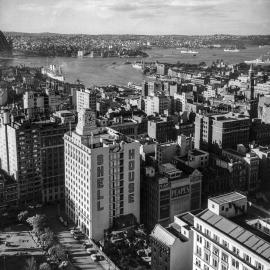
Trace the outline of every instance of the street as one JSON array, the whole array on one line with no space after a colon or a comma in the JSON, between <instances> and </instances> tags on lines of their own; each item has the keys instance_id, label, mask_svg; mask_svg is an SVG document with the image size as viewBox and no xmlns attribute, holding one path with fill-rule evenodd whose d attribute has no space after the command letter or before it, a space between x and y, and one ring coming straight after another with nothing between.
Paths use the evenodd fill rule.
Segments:
<instances>
[{"instance_id":1,"label":"street","mask_svg":"<svg viewBox=\"0 0 270 270\"><path fill-rule=\"evenodd\" d=\"M82 245L85 240L75 240L71 234L69 228L65 227L59 220L57 212L57 208L54 206L51 206L43 208L39 212L47 215L52 231L54 231L57 236L60 243L69 251L70 257L74 266L78 267L78 269L87 269L108 270L112 270L114 269L106 260L98 262L94 262L86 251ZM62 210L61 214L64 218L64 215ZM98 252L102 255L101 251Z\"/></svg>"}]
</instances>

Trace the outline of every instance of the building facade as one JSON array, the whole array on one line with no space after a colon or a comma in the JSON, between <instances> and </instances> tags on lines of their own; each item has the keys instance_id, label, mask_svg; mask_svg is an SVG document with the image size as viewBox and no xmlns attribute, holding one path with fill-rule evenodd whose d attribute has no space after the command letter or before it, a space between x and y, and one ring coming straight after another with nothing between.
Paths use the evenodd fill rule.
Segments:
<instances>
[{"instance_id":1,"label":"building facade","mask_svg":"<svg viewBox=\"0 0 270 270\"><path fill-rule=\"evenodd\" d=\"M139 156L140 144L136 141L129 138L109 128L97 128L95 122L95 113L89 109L83 109L79 113L76 131L70 133L66 133L64 137L65 145L65 202L66 212L69 218L77 224L87 236L97 240L103 239L104 231L113 226L115 219L124 215L133 214L139 223L140 217L140 160Z\"/></svg>"},{"instance_id":2,"label":"building facade","mask_svg":"<svg viewBox=\"0 0 270 270\"><path fill-rule=\"evenodd\" d=\"M174 216L188 211L200 209L201 207L201 181L202 175L198 170L194 170L188 174L183 171L176 169L174 165L168 163L160 166L160 172L156 173L153 167L145 167L145 173L142 177L141 188L141 217L142 221L147 227L151 229L158 223L164 226L168 226L173 220Z\"/></svg>"},{"instance_id":3,"label":"building facade","mask_svg":"<svg viewBox=\"0 0 270 270\"><path fill-rule=\"evenodd\" d=\"M195 121L195 148L204 150L219 151L222 149L231 148L236 148L237 144L242 144L247 145L249 141L250 127L250 121L248 117L240 114L227 113L229 114L205 116L207 115L197 115Z\"/></svg>"},{"instance_id":4,"label":"building facade","mask_svg":"<svg viewBox=\"0 0 270 270\"><path fill-rule=\"evenodd\" d=\"M254 230L250 226L246 226L246 215L248 207L246 197L236 192L226 194L215 197L208 200L208 208L194 217L194 234L193 257L193 270L206 269L213 270L211 269L223 270L236 269L247 270L251 269L266 270L270 268L270 244L266 235L261 234L258 230Z\"/></svg>"},{"instance_id":5,"label":"building facade","mask_svg":"<svg viewBox=\"0 0 270 270\"><path fill-rule=\"evenodd\" d=\"M97 108L97 102L96 91L91 89L81 89L76 91L76 102L77 102L76 106L77 112L84 108L88 108L96 112Z\"/></svg>"}]
</instances>

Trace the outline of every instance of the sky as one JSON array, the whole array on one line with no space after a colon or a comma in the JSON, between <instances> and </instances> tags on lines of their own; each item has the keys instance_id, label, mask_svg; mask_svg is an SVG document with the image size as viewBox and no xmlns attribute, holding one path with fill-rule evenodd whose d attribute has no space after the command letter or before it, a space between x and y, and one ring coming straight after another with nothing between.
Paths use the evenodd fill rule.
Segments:
<instances>
[{"instance_id":1,"label":"sky","mask_svg":"<svg viewBox=\"0 0 270 270\"><path fill-rule=\"evenodd\" d=\"M172 34L195 35L199 34L203 35L208 34L237 34L241 35L250 34L270 34L270 0L0 0L0 30L5 31L32 32L73 33L96 34Z\"/></svg>"}]
</instances>

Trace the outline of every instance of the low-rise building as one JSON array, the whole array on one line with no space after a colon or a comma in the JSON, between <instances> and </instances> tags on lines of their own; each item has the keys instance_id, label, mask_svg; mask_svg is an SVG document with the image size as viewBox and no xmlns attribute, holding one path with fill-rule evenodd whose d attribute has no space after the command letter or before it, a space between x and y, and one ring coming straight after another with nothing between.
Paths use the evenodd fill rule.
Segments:
<instances>
[{"instance_id":1,"label":"low-rise building","mask_svg":"<svg viewBox=\"0 0 270 270\"><path fill-rule=\"evenodd\" d=\"M249 211L253 210L248 208L248 204L246 196L233 191L232 193L226 194L208 199L208 208L195 216L194 221L194 225L193 266L192 270L207 269L220 269L224 270L233 269L240 269L245 270L249 269L266 270L270 268L270 239L268 235L252 226L248 224L247 219L249 219Z\"/></svg>"},{"instance_id":2,"label":"low-rise building","mask_svg":"<svg viewBox=\"0 0 270 270\"><path fill-rule=\"evenodd\" d=\"M151 269L156 270L161 270L165 269L170 270L183 270L192 269L193 253L193 233L192 229L194 217L191 213L186 213L174 217L174 222L165 228L159 224L156 225L152 232L150 236L151 246Z\"/></svg>"}]
</instances>

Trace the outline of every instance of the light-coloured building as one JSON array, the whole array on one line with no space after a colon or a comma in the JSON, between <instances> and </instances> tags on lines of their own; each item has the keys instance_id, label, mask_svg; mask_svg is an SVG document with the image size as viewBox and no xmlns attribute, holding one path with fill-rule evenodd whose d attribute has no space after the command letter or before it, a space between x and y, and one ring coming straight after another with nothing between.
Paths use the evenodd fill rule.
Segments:
<instances>
[{"instance_id":1,"label":"light-coloured building","mask_svg":"<svg viewBox=\"0 0 270 270\"><path fill-rule=\"evenodd\" d=\"M151 250L152 254L151 263L151 269L156 270L161 270L165 269L170 270L183 270L192 269L193 255L193 232L192 228L194 220L194 215L190 213L185 213L174 217L174 221L169 226L165 228L158 223L152 231L150 236L151 242Z\"/></svg>"},{"instance_id":2,"label":"light-coloured building","mask_svg":"<svg viewBox=\"0 0 270 270\"><path fill-rule=\"evenodd\" d=\"M201 269L208 270L249 270L253 269L262 270L268 270L270 267L270 247L269 236L251 227L247 222L248 203L246 196L235 192L226 194L208 199L208 208L195 216L194 221L193 267L193 270L197 270Z\"/></svg>"},{"instance_id":3,"label":"light-coloured building","mask_svg":"<svg viewBox=\"0 0 270 270\"><path fill-rule=\"evenodd\" d=\"M77 101L76 108L78 113L81 109L86 108L90 109L95 112L96 112L97 108L96 107L97 100L96 99L96 91L91 89L81 89L76 91L76 103Z\"/></svg>"},{"instance_id":4,"label":"light-coloured building","mask_svg":"<svg viewBox=\"0 0 270 270\"><path fill-rule=\"evenodd\" d=\"M27 113L31 114L32 111L44 111L44 106L45 108L44 101L44 95L43 95L40 93L36 93L33 91L28 91L24 93L23 98L23 108L29 112Z\"/></svg>"},{"instance_id":5,"label":"light-coloured building","mask_svg":"<svg viewBox=\"0 0 270 270\"><path fill-rule=\"evenodd\" d=\"M65 205L67 215L90 237L97 240L103 239L104 231L112 226L115 219L124 215L133 214L139 223L140 217L140 146L139 142L132 139L109 128L100 127L96 128L96 122L95 113L89 109L82 109L79 113L76 131L70 133L66 133L64 137L65 145Z\"/></svg>"},{"instance_id":6,"label":"light-coloured building","mask_svg":"<svg viewBox=\"0 0 270 270\"><path fill-rule=\"evenodd\" d=\"M171 108L171 101L169 97L165 96L149 96L145 98L145 112L148 116L153 115L156 113L159 114L164 114L166 110L167 111L170 112Z\"/></svg>"},{"instance_id":7,"label":"light-coloured building","mask_svg":"<svg viewBox=\"0 0 270 270\"><path fill-rule=\"evenodd\" d=\"M195 148L199 149L216 151L221 149L232 148L236 148L237 144L242 144L247 145L249 141L250 125L250 118L242 114L230 113L225 114L211 115L203 115L197 114L195 121L195 136L194 140Z\"/></svg>"},{"instance_id":8,"label":"light-coloured building","mask_svg":"<svg viewBox=\"0 0 270 270\"><path fill-rule=\"evenodd\" d=\"M204 92L203 90L203 95L206 100L208 100L208 99L216 97L216 89L211 85L207 85L207 88Z\"/></svg>"},{"instance_id":9,"label":"light-coloured building","mask_svg":"<svg viewBox=\"0 0 270 270\"><path fill-rule=\"evenodd\" d=\"M182 110L180 111L184 111L186 106L187 102L188 99L193 100L194 100L194 96L192 91L188 91L184 92L184 91L180 93L175 93L174 95L174 99L175 101L179 100L181 102Z\"/></svg>"}]
</instances>

